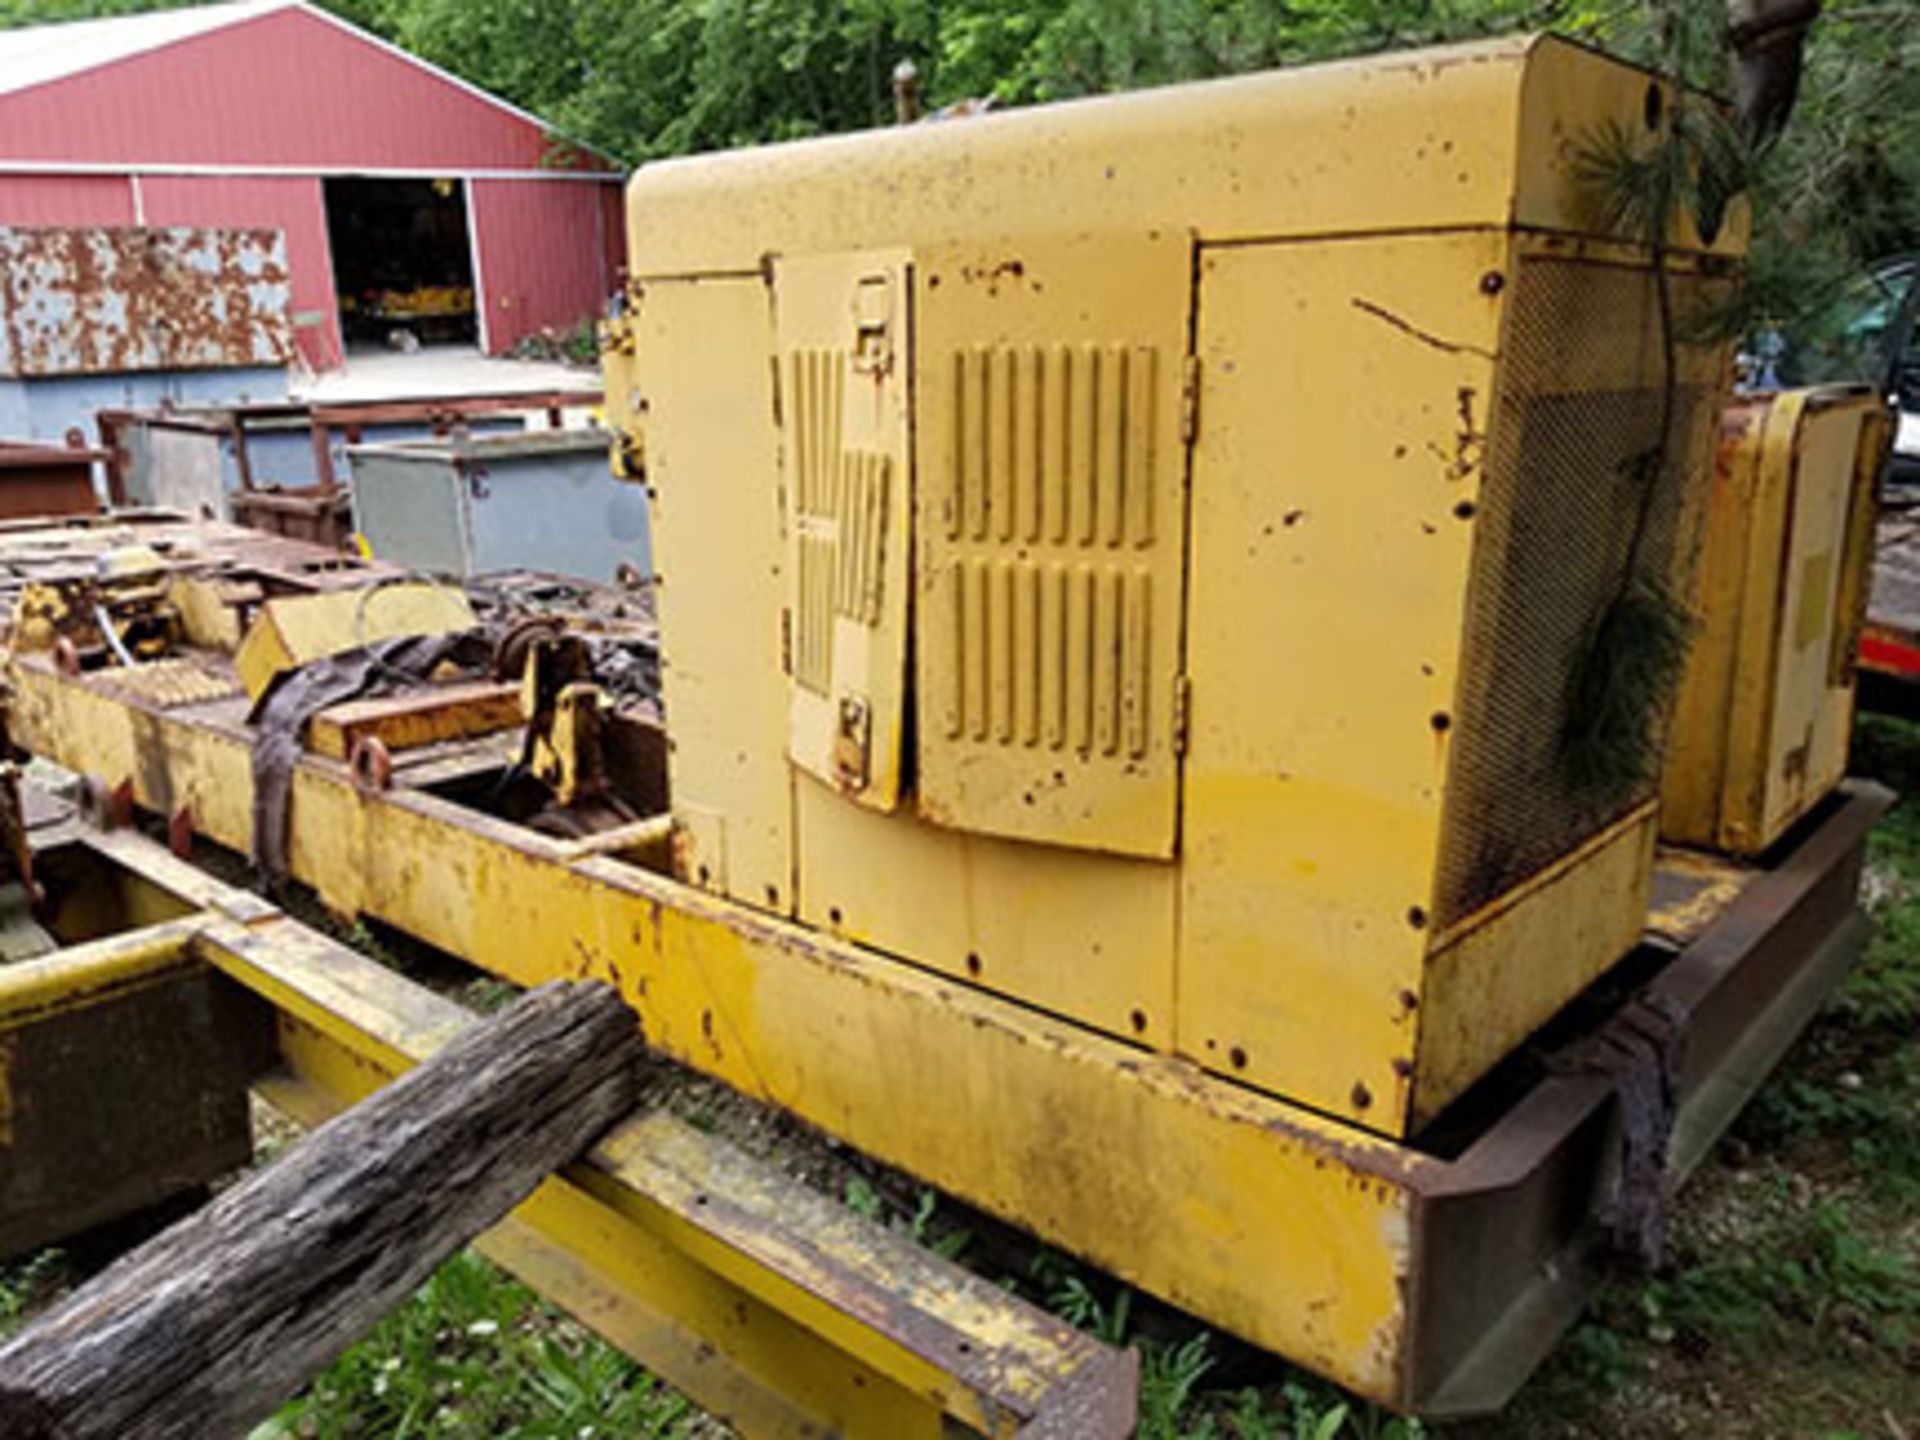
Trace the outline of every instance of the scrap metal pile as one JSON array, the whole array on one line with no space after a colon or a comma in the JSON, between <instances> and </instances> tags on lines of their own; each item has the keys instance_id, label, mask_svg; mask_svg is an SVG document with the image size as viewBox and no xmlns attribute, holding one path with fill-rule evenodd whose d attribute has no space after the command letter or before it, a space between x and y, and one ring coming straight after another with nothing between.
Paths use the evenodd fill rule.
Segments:
<instances>
[{"instance_id":1,"label":"scrap metal pile","mask_svg":"<svg viewBox=\"0 0 1920 1440\"><path fill-rule=\"evenodd\" d=\"M267 876L282 875L291 766L305 752L347 762L362 786L385 788L399 769L447 760L450 750L481 748L501 762L480 806L546 833L579 837L635 821L655 809L664 787L657 634L649 591L521 572L490 576L459 586L283 537L153 512L69 525L18 527L0 534L0 603L8 617L7 644L14 652L47 652L62 673L113 672L114 688L164 711L194 707L255 729L256 821L253 856Z\"/></svg>"}]
</instances>

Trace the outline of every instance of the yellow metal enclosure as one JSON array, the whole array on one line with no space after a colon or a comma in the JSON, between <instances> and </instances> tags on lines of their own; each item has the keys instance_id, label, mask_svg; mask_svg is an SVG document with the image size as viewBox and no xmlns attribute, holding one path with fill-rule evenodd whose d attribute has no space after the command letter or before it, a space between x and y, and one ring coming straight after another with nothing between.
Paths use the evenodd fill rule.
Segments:
<instances>
[{"instance_id":1,"label":"yellow metal enclosure","mask_svg":"<svg viewBox=\"0 0 1920 1440\"><path fill-rule=\"evenodd\" d=\"M617 357L653 500L678 865L685 881L1392 1136L1421 1126L1634 944L1644 917L1655 827L1654 782L1583 789L1559 762L1573 668L1636 550L1647 571L1684 585L1726 357L1661 322L1710 298L1745 238L1738 215L1718 235L1674 234L1662 264L1604 224L1580 157L1607 132L1658 145L1676 107L1660 81L1550 37L1391 57L647 166L628 189L635 353ZM1638 547L1628 478L1650 456L1655 496Z\"/></svg>"},{"instance_id":2,"label":"yellow metal enclosure","mask_svg":"<svg viewBox=\"0 0 1920 1440\"><path fill-rule=\"evenodd\" d=\"M1854 702L1854 670L1871 567L1878 477L1892 430L1884 402L1869 386L1830 386L1736 399L1725 408L1698 566L1697 633L1677 702L1661 796L1661 834L1669 842L1746 856L1760 854L1844 778Z\"/></svg>"}]
</instances>

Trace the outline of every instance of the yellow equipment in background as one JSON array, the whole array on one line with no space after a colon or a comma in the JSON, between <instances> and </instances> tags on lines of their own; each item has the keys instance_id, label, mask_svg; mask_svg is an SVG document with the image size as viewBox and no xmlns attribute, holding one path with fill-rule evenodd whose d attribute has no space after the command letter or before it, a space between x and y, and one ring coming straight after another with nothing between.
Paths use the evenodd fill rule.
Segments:
<instances>
[{"instance_id":1,"label":"yellow equipment in background","mask_svg":"<svg viewBox=\"0 0 1920 1440\"><path fill-rule=\"evenodd\" d=\"M1743 857L1760 854L1844 778L1854 703L1854 669L1871 566L1878 478L1892 433L1885 401L1867 386L1829 386L1737 399L1725 409L1699 564L1698 631L1676 707L1662 791L1661 838Z\"/></svg>"},{"instance_id":2,"label":"yellow equipment in background","mask_svg":"<svg viewBox=\"0 0 1920 1440\"><path fill-rule=\"evenodd\" d=\"M1572 669L1623 576L1636 513L1629 477L1649 454L1665 458L1640 555L1647 572L1681 586L1725 371L1722 349L1679 343L1668 437L1658 291L1647 252L1607 232L1580 157L1610 129L1651 147L1672 123L1672 95L1642 72L1552 38L1399 56L646 167L629 188L637 356L658 547L675 821L685 880L1395 1137L1428 1121L1636 942L1655 837L1654 781L1583 788L1560 763ZM1738 218L1716 236L1672 236L1666 283L1677 314L1711 298L1744 236ZM638 440L639 411L612 414Z\"/></svg>"}]
</instances>

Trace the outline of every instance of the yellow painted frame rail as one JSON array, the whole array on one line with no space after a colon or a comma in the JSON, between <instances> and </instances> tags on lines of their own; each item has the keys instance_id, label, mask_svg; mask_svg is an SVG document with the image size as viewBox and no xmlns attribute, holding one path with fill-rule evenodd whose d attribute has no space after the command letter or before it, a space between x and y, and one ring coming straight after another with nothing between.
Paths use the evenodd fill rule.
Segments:
<instances>
[{"instance_id":1,"label":"yellow painted frame rail","mask_svg":"<svg viewBox=\"0 0 1920 1440\"><path fill-rule=\"evenodd\" d=\"M754 1436L875 1436L1122 1437L1133 1429L1138 1357L1107 1346L660 1110L642 1110L613 1130L586 1159L549 1180L478 1248L711 1410ZM255 1059L254 1089L305 1124L320 1123L427 1056L474 1019L471 1013L299 924L247 893L227 890L133 833L65 837L162 889L211 908L0 970L0 1052L37 1024L139 997L160 982L190 978L268 1002L225 1006L229 1047ZM269 1046L247 1031L270 1025Z\"/></svg>"},{"instance_id":2,"label":"yellow painted frame rail","mask_svg":"<svg viewBox=\"0 0 1920 1440\"><path fill-rule=\"evenodd\" d=\"M1515 1081L1456 1159L1392 1143L1115 1040L699 892L609 854L591 854L477 812L420 786L485 772L500 756L481 745L396 774L393 790L360 793L342 764L308 755L295 770L291 868L340 910L374 916L517 984L591 975L621 987L657 1048L1256 1343L1390 1405L1436 1415L1485 1411L1504 1402L1575 1314L1593 1279L1595 1217L1610 1204L1612 1079ZM1654 980L1681 989L1672 1010L1690 1030L1682 1121L1711 1136L1732 1117L1720 1099L1765 1072L1720 1072L1758 1030L1791 1037L1844 967L1859 937L1856 877L1865 835L1885 796L1859 789L1836 801ZM140 806L167 816L187 808L202 835L243 852L251 843L251 734L221 703L168 709L87 676L63 676L38 656L12 657L14 740L110 784L130 782Z\"/></svg>"}]
</instances>

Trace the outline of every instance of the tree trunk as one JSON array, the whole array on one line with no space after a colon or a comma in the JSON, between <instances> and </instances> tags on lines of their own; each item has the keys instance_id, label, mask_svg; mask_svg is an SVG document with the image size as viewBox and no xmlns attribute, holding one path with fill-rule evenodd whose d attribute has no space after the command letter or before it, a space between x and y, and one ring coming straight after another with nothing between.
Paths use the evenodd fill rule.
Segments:
<instances>
[{"instance_id":1,"label":"tree trunk","mask_svg":"<svg viewBox=\"0 0 1920 1440\"><path fill-rule=\"evenodd\" d=\"M636 1017L608 986L553 983L463 1032L431 1059L314 1132L272 1163L112 1266L0 1349L0 1435L13 1440L212 1440L246 1433L414 1290L443 1260L523 1200L549 1172L573 1158L635 1103L641 1042Z\"/></svg>"}]
</instances>

